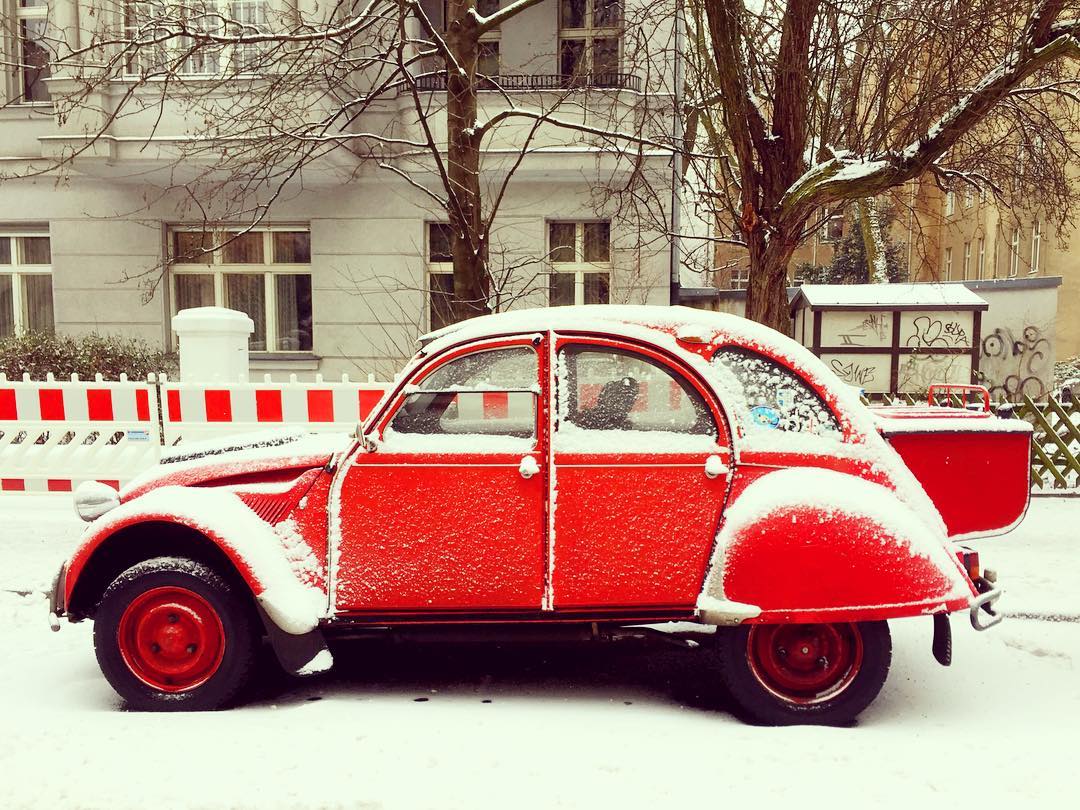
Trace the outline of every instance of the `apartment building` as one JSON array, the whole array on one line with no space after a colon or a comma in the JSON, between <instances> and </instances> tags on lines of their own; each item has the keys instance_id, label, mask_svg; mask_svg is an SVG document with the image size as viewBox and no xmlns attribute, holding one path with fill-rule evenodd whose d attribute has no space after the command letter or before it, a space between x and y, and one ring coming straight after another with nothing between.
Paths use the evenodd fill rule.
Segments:
<instances>
[{"instance_id":1,"label":"apartment building","mask_svg":"<svg viewBox=\"0 0 1080 810\"><path fill-rule=\"evenodd\" d=\"M187 136L183 108L167 103L111 120L108 114L143 69L139 58L129 59L130 82L119 76L81 108L58 103L79 91L78 76L49 60L50 45L61 31L70 48L86 44L103 19L132 32L150 3L120 0L107 13L70 0L2 0L5 27L20 34L3 42L16 53L0 87L0 336L27 329L125 334L172 348L171 315L186 307L214 304L244 310L256 323L250 344L253 369L387 375L413 350L416 336L445 322L452 283L447 218L421 186L343 146L313 160L273 202L256 227L233 239L249 222L224 220L208 226L185 186L200 170L169 151ZM482 177L499 179L509 162L518 164L492 231L491 262L500 279L499 306L618 302L669 303L673 242L666 236L673 209L671 154L655 147L642 153L659 208L649 218L628 210L616 193L605 193L625 180L624 169L601 139L549 126L531 138L527 155L519 155L513 133L499 136L481 156ZM673 104L672 16L641 0L544 0L485 35L478 70L486 75L479 94L480 120L509 104L541 105L556 95L576 122L618 122L646 103L660 121ZM206 0L227 16L268 30L284 12L317 22L341 7L308 0ZM192 86L245 54L235 46L205 58L185 60L176 80ZM403 90L380 101L377 125L415 132L412 97ZM418 84L437 110L446 79L432 74ZM341 140L376 124L362 117L348 123ZM434 24L442 24L442 0L423 4ZM445 139L445 113L428 122ZM481 12L497 7L497 0L484 0ZM228 245L203 254L224 237ZM89 144L87 131L102 134Z\"/></svg>"}]
</instances>

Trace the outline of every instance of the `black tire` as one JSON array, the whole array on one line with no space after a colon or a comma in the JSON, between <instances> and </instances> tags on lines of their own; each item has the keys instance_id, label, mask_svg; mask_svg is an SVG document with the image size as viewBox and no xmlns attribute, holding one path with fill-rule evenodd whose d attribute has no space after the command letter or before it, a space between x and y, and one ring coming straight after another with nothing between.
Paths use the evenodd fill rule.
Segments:
<instances>
[{"instance_id":1,"label":"black tire","mask_svg":"<svg viewBox=\"0 0 1080 810\"><path fill-rule=\"evenodd\" d=\"M876 698L886 679L891 661L891 639L887 622L872 622L811 625L744 625L734 628L720 628L715 636L723 682L739 713L750 722L766 725L816 724L821 725L848 725ZM836 652L831 663L826 656L811 657L825 649ZM787 647L796 645L795 656L788 652Z\"/></svg>"},{"instance_id":2,"label":"black tire","mask_svg":"<svg viewBox=\"0 0 1080 810\"><path fill-rule=\"evenodd\" d=\"M161 557L140 562L120 574L106 589L95 613L94 642L97 661L107 680L131 709L147 711L198 711L219 709L234 701L251 677L261 634L249 593L230 583L207 564L185 558Z\"/></svg>"}]
</instances>

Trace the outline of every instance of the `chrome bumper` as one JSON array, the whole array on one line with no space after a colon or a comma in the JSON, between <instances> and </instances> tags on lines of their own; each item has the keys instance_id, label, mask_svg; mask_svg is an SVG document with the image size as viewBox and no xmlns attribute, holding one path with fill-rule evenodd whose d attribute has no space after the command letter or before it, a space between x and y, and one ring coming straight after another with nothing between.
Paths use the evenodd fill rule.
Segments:
<instances>
[{"instance_id":1,"label":"chrome bumper","mask_svg":"<svg viewBox=\"0 0 1080 810\"><path fill-rule=\"evenodd\" d=\"M988 582L980 577L976 584L981 594L972 601L969 612L970 620L974 629L978 631L984 631L1000 623L1004 617L994 611L993 606L1003 593L1003 589L994 587ZM990 616L988 620L983 620L983 611Z\"/></svg>"},{"instance_id":2,"label":"chrome bumper","mask_svg":"<svg viewBox=\"0 0 1080 810\"><path fill-rule=\"evenodd\" d=\"M64 615L66 608L64 597L66 574L66 563L64 563L54 577L49 594L49 621L51 629L55 632L60 630L60 620Z\"/></svg>"}]
</instances>

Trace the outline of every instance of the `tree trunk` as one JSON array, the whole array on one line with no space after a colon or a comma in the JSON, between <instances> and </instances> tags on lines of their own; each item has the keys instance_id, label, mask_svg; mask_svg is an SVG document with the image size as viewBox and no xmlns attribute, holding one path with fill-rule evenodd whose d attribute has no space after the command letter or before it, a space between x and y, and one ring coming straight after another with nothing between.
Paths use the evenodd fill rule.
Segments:
<instances>
[{"instance_id":1,"label":"tree trunk","mask_svg":"<svg viewBox=\"0 0 1080 810\"><path fill-rule=\"evenodd\" d=\"M748 239L750 263L745 312L746 317L777 330L786 335L791 334L791 320L787 294L788 278L788 268L791 257L798 244L798 239L784 239L775 234L767 241L763 232L759 230Z\"/></svg>"},{"instance_id":2,"label":"tree trunk","mask_svg":"<svg viewBox=\"0 0 1080 810\"><path fill-rule=\"evenodd\" d=\"M476 65L479 46L479 35L475 17L466 13L473 3L468 0L450 0L448 10L447 46L461 70L448 60L446 64L447 86L447 171L450 187L448 212L451 229L451 248L454 270L454 289L456 317L462 319L488 313L489 277L487 270L487 240L483 225L482 203L479 176L479 145L476 131L477 115Z\"/></svg>"},{"instance_id":3,"label":"tree trunk","mask_svg":"<svg viewBox=\"0 0 1080 810\"><path fill-rule=\"evenodd\" d=\"M855 209L863 240L868 271L868 283L889 283L887 265L886 248L877 209L873 198L864 198L856 202Z\"/></svg>"}]
</instances>

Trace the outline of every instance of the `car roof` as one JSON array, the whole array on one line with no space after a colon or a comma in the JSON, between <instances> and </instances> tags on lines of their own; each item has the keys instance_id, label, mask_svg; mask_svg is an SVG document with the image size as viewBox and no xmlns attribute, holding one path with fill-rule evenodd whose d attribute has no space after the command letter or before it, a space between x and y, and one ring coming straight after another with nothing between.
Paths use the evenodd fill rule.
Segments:
<instances>
[{"instance_id":1,"label":"car roof","mask_svg":"<svg viewBox=\"0 0 1080 810\"><path fill-rule=\"evenodd\" d=\"M482 316L457 323L429 333L419 338L422 345L454 343L504 335L550 330L593 331L624 335L640 334L642 328L683 338L692 337L698 342L712 343L719 337L744 337L749 344L774 346L781 351L794 341L775 331L739 316L680 306L636 305L606 305L601 304L528 309Z\"/></svg>"}]
</instances>

